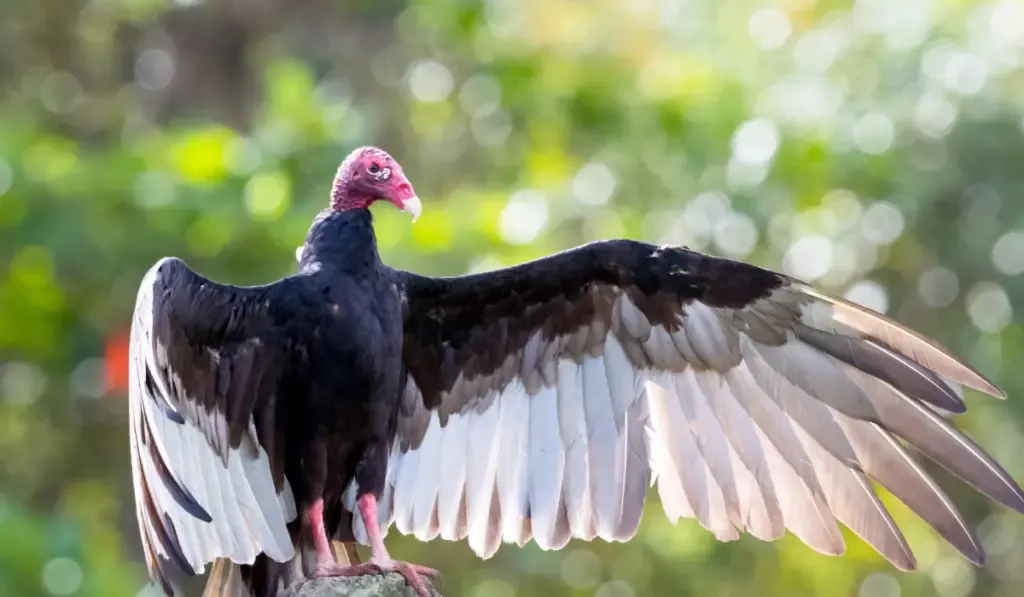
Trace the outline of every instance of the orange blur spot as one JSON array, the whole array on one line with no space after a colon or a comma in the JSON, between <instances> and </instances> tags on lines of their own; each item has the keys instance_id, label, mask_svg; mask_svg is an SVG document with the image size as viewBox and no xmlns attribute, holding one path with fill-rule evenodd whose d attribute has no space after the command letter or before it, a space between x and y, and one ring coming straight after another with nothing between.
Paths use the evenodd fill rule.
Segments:
<instances>
[{"instance_id":1,"label":"orange blur spot","mask_svg":"<svg viewBox=\"0 0 1024 597\"><path fill-rule=\"evenodd\" d=\"M104 370L105 386L107 394L115 394L122 397L127 395L129 384L129 334L125 332L120 332L109 336L105 347L104 362Z\"/></svg>"}]
</instances>

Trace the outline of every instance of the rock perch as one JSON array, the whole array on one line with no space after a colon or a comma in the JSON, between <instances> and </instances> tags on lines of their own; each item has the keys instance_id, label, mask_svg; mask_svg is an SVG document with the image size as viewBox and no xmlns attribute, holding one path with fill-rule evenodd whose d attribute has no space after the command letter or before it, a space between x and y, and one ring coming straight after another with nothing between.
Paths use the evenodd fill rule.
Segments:
<instances>
[{"instance_id":1,"label":"rock perch","mask_svg":"<svg viewBox=\"0 0 1024 597\"><path fill-rule=\"evenodd\" d=\"M416 592L401 574L394 573L380 576L338 577L304 580L296 582L279 597L416 597ZM439 593L432 586L427 585L433 596L440 597Z\"/></svg>"}]
</instances>

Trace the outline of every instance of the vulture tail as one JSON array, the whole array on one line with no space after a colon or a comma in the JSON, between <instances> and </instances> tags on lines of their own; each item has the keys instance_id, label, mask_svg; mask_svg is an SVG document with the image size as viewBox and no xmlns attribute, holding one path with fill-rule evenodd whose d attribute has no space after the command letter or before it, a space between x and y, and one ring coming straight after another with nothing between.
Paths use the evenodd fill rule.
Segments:
<instances>
[{"instance_id":1,"label":"vulture tail","mask_svg":"<svg viewBox=\"0 0 1024 597\"><path fill-rule=\"evenodd\" d=\"M258 555L253 565L237 564L226 558L217 559L212 568L202 597L275 597L296 582L310 575L316 566L316 553L311 541L304 541L302 546L297 546L295 558L287 562L277 562L262 554ZM360 562L354 543L334 540L332 546L336 561L343 565L352 565Z\"/></svg>"}]
</instances>

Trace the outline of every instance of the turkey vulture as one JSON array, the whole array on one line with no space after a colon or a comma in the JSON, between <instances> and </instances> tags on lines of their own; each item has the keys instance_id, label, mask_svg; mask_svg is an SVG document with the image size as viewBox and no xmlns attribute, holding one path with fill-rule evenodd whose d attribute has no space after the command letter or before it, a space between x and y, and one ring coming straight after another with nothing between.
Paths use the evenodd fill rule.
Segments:
<instances>
[{"instance_id":1,"label":"turkey vulture","mask_svg":"<svg viewBox=\"0 0 1024 597\"><path fill-rule=\"evenodd\" d=\"M416 217L422 206L400 166L378 147L357 148L341 163L332 188L330 208L317 216L300 251L298 274L264 286L240 287L210 281L176 258L163 258L147 272L138 293L131 334L130 436L137 515L150 574L169 595L168 561L194 575L216 560L206 594L268 596L304 576L357 575L397 570L423 595L433 570L391 559L382 539L389 526L422 539L466 540L480 557L492 557L502 541L559 549L573 538L624 541L636 534L649 484L655 484L668 518L694 517L720 540L735 540L744 531L769 542L790 531L819 553L841 554L845 546L837 522L845 524L901 570L916 567L912 551L873 489L872 481L884 486L976 565L984 562L983 547L948 497L908 451L911 445L995 501L1024 513L1024 493L999 464L945 419L965 410L961 386L1002 397L997 387L941 347L879 314L827 296L793 278L735 261L629 240L599 241L503 270L436 279L390 268L379 259L369 205L382 198ZM372 556L366 563L338 562L340 540L370 544Z\"/></svg>"}]
</instances>

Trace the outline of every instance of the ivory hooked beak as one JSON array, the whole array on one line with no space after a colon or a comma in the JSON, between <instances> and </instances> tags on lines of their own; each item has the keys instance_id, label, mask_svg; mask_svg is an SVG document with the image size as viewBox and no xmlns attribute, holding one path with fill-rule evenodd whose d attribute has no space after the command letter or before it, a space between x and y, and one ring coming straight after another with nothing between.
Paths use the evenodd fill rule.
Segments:
<instances>
[{"instance_id":1,"label":"ivory hooked beak","mask_svg":"<svg viewBox=\"0 0 1024 597\"><path fill-rule=\"evenodd\" d=\"M422 213L422 204L420 200L416 195L413 195L403 201L402 206L402 210L412 215L412 221L415 222Z\"/></svg>"}]
</instances>

